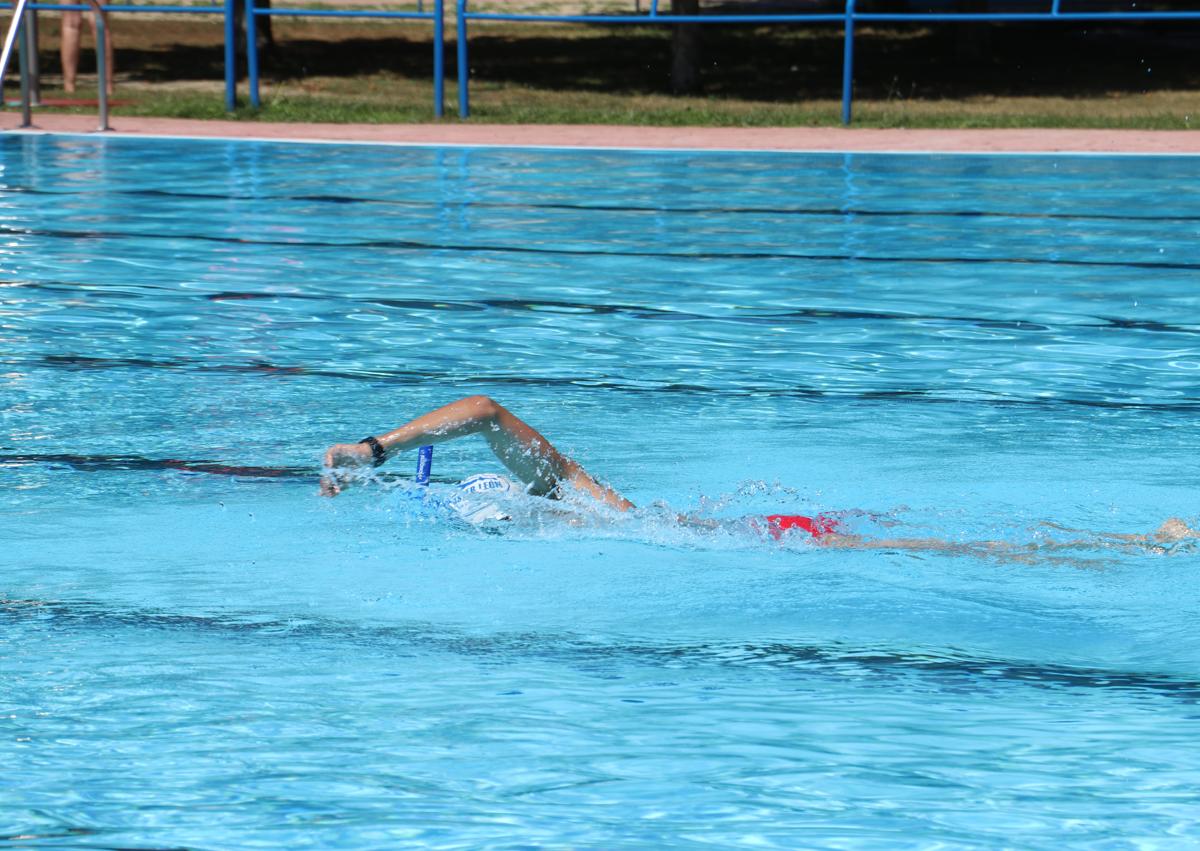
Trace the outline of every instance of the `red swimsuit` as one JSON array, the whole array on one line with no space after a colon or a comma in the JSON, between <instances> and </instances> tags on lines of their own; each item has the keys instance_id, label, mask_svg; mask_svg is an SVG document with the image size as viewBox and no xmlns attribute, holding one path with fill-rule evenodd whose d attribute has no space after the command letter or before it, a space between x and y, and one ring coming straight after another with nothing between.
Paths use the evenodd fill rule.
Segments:
<instances>
[{"instance_id":1,"label":"red swimsuit","mask_svg":"<svg viewBox=\"0 0 1200 851\"><path fill-rule=\"evenodd\" d=\"M777 515L767 515L768 533L778 541L786 531L797 529L808 533L815 539L837 532L839 524L836 519L827 515L818 515L814 517L799 515Z\"/></svg>"}]
</instances>

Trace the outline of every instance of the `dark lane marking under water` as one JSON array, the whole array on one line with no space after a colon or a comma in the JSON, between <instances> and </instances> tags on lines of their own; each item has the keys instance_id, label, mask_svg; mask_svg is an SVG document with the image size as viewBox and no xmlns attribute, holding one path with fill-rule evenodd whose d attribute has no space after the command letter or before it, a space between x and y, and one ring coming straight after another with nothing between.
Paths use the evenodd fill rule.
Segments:
<instances>
[{"instance_id":1,"label":"dark lane marking under water","mask_svg":"<svg viewBox=\"0 0 1200 851\"><path fill-rule=\"evenodd\" d=\"M259 362L239 364L213 364L205 360L180 358L165 360L67 355L48 355L34 358L0 358L0 365L43 367L77 370L161 369L194 372L257 374L274 377L316 377L358 381L380 382L399 387L426 387L432 382L446 387L489 386L549 388L574 387L637 395L680 394L732 398L856 401L909 401L938 404L1004 406L1050 409L1062 406L1169 413L1192 413L1200 411L1200 398L1166 402L1040 396L1029 398L986 396L978 389L969 398L958 391L942 391L920 388L905 388L853 391L829 391L800 386L789 387L746 385L735 387L712 387L698 384L666 383L655 386L594 377L492 375L460 374L422 370L376 369L353 371L290 365L285 366Z\"/></svg>"},{"instance_id":2,"label":"dark lane marking under water","mask_svg":"<svg viewBox=\"0 0 1200 851\"><path fill-rule=\"evenodd\" d=\"M45 466L53 468L67 468L79 472L115 472L172 471L186 473L207 474L242 479L287 480L311 482L315 485L323 469L316 466L272 466L235 464L203 459L150 458L136 455L114 454L45 453L39 454L7 452L0 446L0 469ZM412 481L414 475L390 471L371 471L371 478L384 484ZM459 477L433 475L429 481L441 484L457 484Z\"/></svg>"},{"instance_id":3,"label":"dark lane marking under water","mask_svg":"<svg viewBox=\"0 0 1200 851\"><path fill-rule=\"evenodd\" d=\"M299 478L315 480L319 473L319 469L310 467L234 465L208 460L191 460L168 458L150 458L134 455L90 454L53 454L0 453L0 468L40 465L65 466L77 471L89 472L108 471L148 471L167 470L228 476L244 478L293 479Z\"/></svg>"},{"instance_id":4,"label":"dark lane marking under water","mask_svg":"<svg viewBox=\"0 0 1200 851\"><path fill-rule=\"evenodd\" d=\"M340 205L374 205L418 209L445 210L449 209L562 210L586 212L624 212L652 214L711 215L715 214L752 215L783 215L825 217L912 217L1003 218L1061 220L1175 222L1200 222L1200 215L1142 215L1111 213L973 210L873 209L850 207L663 206L659 205L549 202L425 201L373 198L331 194L301 194L257 195L187 192L158 189L112 189L108 188L60 190L37 189L29 187L3 187L0 191L35 195L167 197L188 200L245 201L291 201Z\"/></svg>"},{"instance_id":5,"label":"dark lane marking under water","mask_svg":"<svg viewBox=\"0 0 1200 851\"><path fill-rule=\"evenodd\" d=\"M181 299L218 302L305 301L329 304L375 305L408 311L453 312L485 312L490 310L532 313L551 313L558 311L567 315L610 315L656 321L732 323L737 324L813 324L828 320L964 324L981 328L1030 332L1052 332L1058 329L1117 329L1193 335L1200 334L1200 324L1186 326L1154 321L1085 314L1079 315L1095 321L1050 324L1043 321L889 311L870 311L833 308L800 308L771 312L755 310L738 315L712 314L636 305L538 299L404 299L282 292L232 291L201 293L180 290L173 286L138 284L137 289L151 290L155 297L169 296ZM60 293L76 297L116 298L135 300L144 296L137 292L93 284L62 281L34 281L0 280L2 287Z\"/></svg>"},{"instance_id":6,"label":"dark lane marking under water","mask_svg":"<svg viewBox=\"0 0 1200 851\"><path fill-rule=\"evenodd\" d=\"M594 668L608 661L634 661L656 666L698 665L759 666L844 677L849 669L888 680L914 674L950 689L1014 683L1048 689L1071 688L1151 693L1191 703L1200 703L1200 681L1164 674L974 657L964 653L892 650L875 646L858 648L842 644L820 645L783 642L698 642L676 645L650 643L597 643L572 634L526 632L471 635L442 624L410 622L392 627L311 617L268 618L258 614L189 615L135 608L118 608L96 601L56 601L0 598L0 624L12 628L23 622L50 622L50 628L104 630L123 629L202 633L241 640L345 643L407 655L415 649L472 657L513 656Z\"/></svg>"},{"instance_id":7,"label":"dark lane marking under water","mask_svg":"<svg viewBox=\"0 0 1200 851\"><path fill-rule=\"evenodd\" d=\"M1118 317L1086 316L1097 321L1053 325L1031 320L825 308L802 308L773 312L755 312L742 315L716 315L624 304L603 304L549 300L490 299L444 300L365 298L354 301L409 310L461 312L495 310L544 313L558 311L575 315L616 315L648 320L691 321L742 324L779 324L783 323L814 324L824 320L862 320L892 322L939 322L999 330L1050 332L1058 328L1111 328L1185 334L1200 334L1200 323L1194 326L1181 326L1149 320L1134 320ZM212 301L298 298L319 301L341 301L343 296L277 294L267 293L225 292L201 296Z\"/></svg>"},{"instance_id":8,"label":"dark lane marking under water","mask_svg":"<svg viewBox=\"0 0 1200 851\"><path fill-rule=\"evenodd\" d=\"M978 265L995 264L1040 265L1097 268L1126 268L1172 270L1200 270L1200 262L1072 259L1052 258L939 256L892 256L845 254L825 254L767 251L726 251L722 252L625 250L524 245L476 245L388 239L331 241L291 239L274 240L200 234L177 234L137 231L124 232L112 231L21 228L0 224L0 234L72 240L159 240L212 242L223 244L342 250L356 248L474 253L625 257L696 260L734 259L739 260L772 259L817 262L907 263L949 265L957 264Z\"/></svg>"}]
</instances>

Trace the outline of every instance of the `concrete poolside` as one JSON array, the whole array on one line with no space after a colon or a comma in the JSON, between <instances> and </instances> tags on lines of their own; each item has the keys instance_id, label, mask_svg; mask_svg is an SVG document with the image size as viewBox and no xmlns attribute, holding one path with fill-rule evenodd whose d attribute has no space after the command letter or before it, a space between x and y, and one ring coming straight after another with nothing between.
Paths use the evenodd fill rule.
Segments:
<instances>
[{"instance_id":1,"label":"concrete poolside","mask_svg":"<svg viewBox=\"0 0 1200 851\"><path fill-rule=\"evenodd\" d=\"M112 131L118 134L143 137L164 136L206 137L367 143L682 149L809 151L1051 152L1200 154L1200 132L1178 131L1033 129L933 130L812 128L751 128L639 127L600 125L497 125L449 122L441 124L338 124L274 123L126 117L111 118ZM33 129L21 132L88 133L96 131L97 119L94 115L35 114ZM19 110L0 112L0 130L16 130L20 122Z\"/></svg>"}]
</instances>

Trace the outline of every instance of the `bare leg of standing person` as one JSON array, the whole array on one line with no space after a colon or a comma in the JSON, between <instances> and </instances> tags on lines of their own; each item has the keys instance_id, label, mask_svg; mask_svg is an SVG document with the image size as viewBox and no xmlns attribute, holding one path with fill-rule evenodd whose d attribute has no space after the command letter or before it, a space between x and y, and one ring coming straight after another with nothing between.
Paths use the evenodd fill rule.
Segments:
<instances>
[{"instance_id":1,"label":"bare leg of standing person","mask_svg":"<svg viewBox=\"0 0 1200 851\"><path fill-rule=\"evenodd\" d=\"M80 48L82 13L78 11L66 11L62 13L60 54L62 65L64 90L68 93L75 93Z\"/></svg>"},{"instance_id":2,"label":"bare leg of standing person","mask_svg":"<svg viewBox=\"0 0 1200 851\"><path fill-rule=\"evenodd\" d=\"M63 68L64 90L72 94L76 89L79 61L81 50L82 13L77 11L63 12L60 54ZM106 22L105 33L106 93L112 96L114 89L114 80L115 70L113 40L110 26ZM99 51L95 13L90 13L88 19L89 26Z\"/></svg>"}]
</instances>

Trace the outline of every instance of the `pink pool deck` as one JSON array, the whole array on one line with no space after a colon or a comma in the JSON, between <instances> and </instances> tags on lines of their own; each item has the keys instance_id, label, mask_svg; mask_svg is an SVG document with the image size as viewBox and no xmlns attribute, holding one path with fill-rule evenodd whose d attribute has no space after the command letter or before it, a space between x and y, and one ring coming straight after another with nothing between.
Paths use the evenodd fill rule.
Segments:
<instances>
[{"instance_id":1,"label":"pink pool deck","mask_svg":"<svg viewBox=\"0 0 1200 851\"><path fill-rule=\"evenodd\" d=\"M902 151L907 152L1050 153L1054 152L1200 154L1200 131L1147 131L1046 129L936 130L813 128L695 128L574 125L494 125L452 121L444 123L387 125L278 123L115 117L110 122L115 134L142 137L201 137L433 145L571 147L588 148L745 150L766 151ZM34 130L21 132L86 133L96 131L97 119L91 115L34 114ZM15 130L20 122L19 111L0 112L0 130Z\"/></svg>"}]
</instances>

